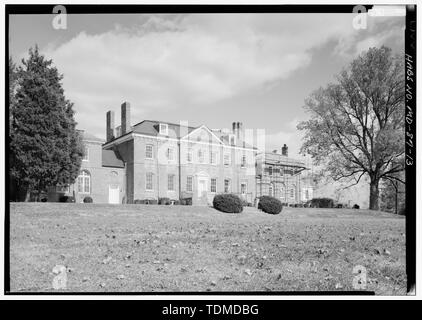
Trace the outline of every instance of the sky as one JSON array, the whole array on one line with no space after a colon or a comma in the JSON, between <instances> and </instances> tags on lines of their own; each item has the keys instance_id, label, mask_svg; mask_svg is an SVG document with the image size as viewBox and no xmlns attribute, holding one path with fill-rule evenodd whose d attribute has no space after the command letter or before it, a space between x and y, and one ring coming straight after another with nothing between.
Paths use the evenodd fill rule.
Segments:
<instances>
[{"instance_id":1,"label":"sky","mask_svg":"<svg viewBox=\"0 0 422 320\"><path fill-rule=\"evenodd\" d=\"M128 14L122 15L67 15L67 29L53 29L53 15L10 15L9 40L9 53L16 62L27 56L28 49L37 44L42 54L49 58L64 76L63 83L66 97L73 102L79 128L105 139L105 120L108 109L115 111L116 126L120 120L120 106L125 100L131 103L131 125L146 119L178 123L187 120L191 126L205 125L211 128L230 128L233 121L241 122L246 129L265 129L267 150L280 149L283 144L288 144L290 156L298 157L302 134L296 128L298 123L309 118L303 109L304 101L313 91L335 80L335 76L355 58L369 47L387 45L396 53L403 53L405 17L367 17L367 29L353 29L354 14L278 14L217 14L161 15Z\"/></svg>"}]
</instances>

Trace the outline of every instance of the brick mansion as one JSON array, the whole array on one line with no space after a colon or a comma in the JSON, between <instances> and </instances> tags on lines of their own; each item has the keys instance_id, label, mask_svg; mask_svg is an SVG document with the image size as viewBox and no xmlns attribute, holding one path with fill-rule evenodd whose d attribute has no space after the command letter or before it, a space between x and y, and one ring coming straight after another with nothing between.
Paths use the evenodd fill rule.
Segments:
<instances>
[{"instance_id":1,"label":"brick mansion","mask_svg":"<svg viewBox=\"0 0 422 320\"><path fill-rule=\"evenodd\" d=\"M190 198L193 205L209 205L217 193L235 193L250 203L254 203L255 198L265 194L277 197L284 203L293 204L302 203L312 198L312 190L310 186L301 184L300 173L308 168L302 163L289 158L285 144L281 152L274 151L270 153L260 152L246 138L242 123L233 121L231 130L211 129L204 125L193 127L183 123L178 124L148 120L144 120L136 124L131 125L130 104L126 102L121 105L120 125L116 126L114 111L108 111L106 115L106 140L99 139L85 131L81 131L85 150L79 176L74 184L61 191L67 195L74 195L76 202L82 202L85 197L90 196L95 203L129 203L166 198L176 201Z\"/></svg>"}]
</instances>

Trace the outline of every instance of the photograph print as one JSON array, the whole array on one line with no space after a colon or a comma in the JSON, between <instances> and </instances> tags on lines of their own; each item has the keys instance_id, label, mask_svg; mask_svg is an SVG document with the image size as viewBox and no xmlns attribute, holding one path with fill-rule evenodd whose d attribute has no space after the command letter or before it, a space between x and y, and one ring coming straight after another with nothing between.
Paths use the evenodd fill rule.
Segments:
<instances>
[{"instance_id":1,"label":"photograph print","mask_svg":"<svg viewBox=\"0 0 422 320\"><path fill-rule=\"evenodd\" d=\"M413 212L407 208L405 131L406 127L406 67L410 59L405 50L407 6L296 6L294 11L285 6L261 7L257 13L242 6L212 7L209 13L199 6L176 7L156 6L106 6L44 5L40 7L12 5L6 6L8 75L6 122L7 251L6 294L100 294L262 294L266 295L307 293L401 295L409 294L406 245L406 220Z\"/></svg>"}]
</instances>

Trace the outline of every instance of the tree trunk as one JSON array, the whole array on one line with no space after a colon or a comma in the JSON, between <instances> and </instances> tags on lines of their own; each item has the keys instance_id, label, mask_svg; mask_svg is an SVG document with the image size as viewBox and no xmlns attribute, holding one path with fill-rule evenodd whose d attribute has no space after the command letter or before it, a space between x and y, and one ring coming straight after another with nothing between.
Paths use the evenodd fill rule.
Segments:
<instances>
[{"instance_id":1,"label":"tree trunk","mask_svg":"<svg viewBox=\"0 0 422 320\"><path fill-rule=\"evenodd\" d=\"M26 192L25 196L25 200L23 201L28 202L30 201L30 193L29 188Z\"/></svg>"},{"instance_id":2,"label":"tree trunk","mask_svg":"<svg viewBox=\"0 0 422 320\"><path fill-rule=\"evenodd\" d=\"M370 190L369 209L372 210L379 210L379 180L377 179L371 179L370 186Z\"/></svg>"}]
</instances>

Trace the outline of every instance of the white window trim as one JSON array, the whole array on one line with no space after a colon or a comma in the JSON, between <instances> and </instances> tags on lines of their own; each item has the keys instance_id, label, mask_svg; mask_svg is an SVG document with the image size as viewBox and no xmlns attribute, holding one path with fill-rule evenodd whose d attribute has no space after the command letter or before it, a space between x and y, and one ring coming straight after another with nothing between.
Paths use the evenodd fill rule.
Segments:
<instances>
[{"instance_id":1,"label":"white window trim","mask_svg":"<svg viewBox=\"0 0 422 320\"><path fill-rule=\"evenodd\" d=\"M231 179L226 179L228 178L224 179L224 193L231 193ZM228 189L226 192L226 181L228 181Z\"/></svg>"},{"instance_id":2,"label":"white window trim","mask_svg":"<svg viewBox=\"0 0 422 320\"><path fill-rule=\"evenodd\" d=\"M212 151L208 154L210 155L210 164L215 166L218 165L219 152L217 151ZM211 161L212 159L212 154L215 154L214 162Z\"/></svg>"},{"instance_id":3,"label":"white window trim","mask_svg":"<svg viewBox=\"0 0 422 320\"><path fill-rule=\"evenodd\" d=\"M247 160L247 155L245 154L241 154L240 167L242 168L246 168L247 166L248 161ZM243 164L243 159L245 159L245 161Z\"/></svg>"},{"instance_id":4,"label":"white window trim","mask_svg":"<svg viewBox=\"0 0 422 320\"><path fill-rule=\"evenodd\" d=\"M92 185L91 178L91 174L90 172L86 170L82 170L78 176L78 194L91 194ZM85 178L88 178L89 180L89 190L87 193L85 190ZM82 185L82 191L79 191L79 178L82 177L83 184ZM83 175L83 173L88 173L85 175Z\"/></svg>"},{"instance_id":5,"label":"white window trim","mask_svg":"<svg viewBox=\"0 0 422 320\"><path fill-rule=\"evenodd\" d=\"M168 174L167 179L167 191L170 192L174 192L176 191L175 182L175 176L176 178L175 174ZM169 189L170 176L171 178L172 176L173 181L172 179L173 189Z\"/></svg>"},{"instance_id":6,"label":"white window trim","mask_svg":"<svg viewBox=\"0 0 422 320\"><path fill-rule=\"evenodd\" d=\"M248 184L245 180L244 182L241 182L240 185L240 193L243 194L247 194L248 192ZM245 187L245 193L242 193L242 185L245 185L246 189Z\"/></svg>"},{"instance_id":7,"label":"white window trim","mask_svg":"<svg viewBox=\"0 0 422 320\"><path fill-rule=\"evenodd\" d=\"M154 159L154 145L152 144L146 144L145 147L145 159L152 160ZM151 157L147 157L147 147L148 147L151 146Z\"/></svg>"},{"instance_id":8,"label":"white window trim","mask_svg":"<svg viewBox=\"0 0 422 320\"><path fill-rule=\"evenodd\" d=\"M152 172L146 172L145 175L145 190L148 191L154 191L154 174ZM150 189L148 189L147 184L148 186L148 181L147 177L149 173L151 174L151 182L152 188Z\"/></svg>"},{"instance_id":9,"label":"white window trim","mask_svg":"<svg viewBox=\"0 0 422 320\"><path fill-rule=\"evenodd\" d=\"M160 135L164 135L168 136L168 124L164 123L159 123L159 133ZM162 130L162 125L165 129L166 130Z\"/></svg>"},{"instance_id":10,"label":"white window trim","mask_svg":"<svg viewBox=\"0 0 422 320\"><path fill-rule=\"evenodd\" d=\"M216 178L211 178L210 181L210 193L217 193L218 189L217 187L218 185L218 179ZM212 191L212 181L215 180L215 191Z\"/></svg>"},{"instance_id":11,"label":"white window trim","mask_svg":"<svg viewBox=\"0 0 422 320\"><path fill-rule=\"evenodd\" d=\"M187 176L186 181L186 191L189 192L193 192L193 176ZM191 187L189 191L188 187L189 183L188 185L189 177L191 181L190 186Z\"/></svg>"},{"instance_id":12,"label":"white window trim","mask_svg":"<svg viewBox=\"0 0 422 320\"><path fill-rule=\"evenodd\" d=\"M175 149L172 147L168 147L167 150L167 159L170 163L171 162L175 161ZM171 149L171 152L172 158L169 157L170 151Z\"/></svg>"},{"instance_id":13,"label":"white window trim","mask_svg":"<svg viewBox=\"0 0 422 320\"><path fill-rule=\"evenodd\" d=\"M223 165L227 167L231 166L232 161L230 160L232 160L231 157L231 153L229 153L225 152L223 156ZM226 154L228 157L228 164L226 164Z\"/></svg>"},{"instance_id":14,"label":"white window trim","mask_svg":"<svg viewBox=\"0 0 422 320\"><path fill-rule=\"evenodd\" d=\"M193 152L192 148L188 148L186 155L186 162L189 163L193 163ZM189 156L187 155L190 155L190 159L189 161Z\"/></svg>"}]
</instances>

